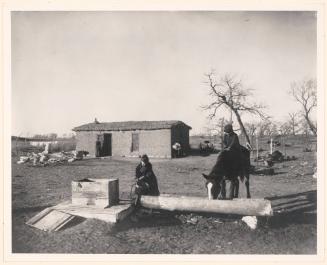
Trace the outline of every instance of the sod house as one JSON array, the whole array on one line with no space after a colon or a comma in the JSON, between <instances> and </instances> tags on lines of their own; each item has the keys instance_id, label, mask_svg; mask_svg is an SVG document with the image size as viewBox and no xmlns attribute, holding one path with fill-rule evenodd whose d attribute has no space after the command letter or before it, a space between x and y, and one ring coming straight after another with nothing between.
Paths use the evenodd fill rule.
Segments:
<instances>
[{"instance_id":1,"label":"sod house","mask_svg":"<svg viewBox=\"0 0 327 265\"><path fill-rule=\"evenodd\" d=\"M95 122L82 125L73 129L76 133L77 145L75 150L88 151L90 155L94 157L111 156L128 156L132 157L146 154L151 157L171 158L173 153L172 146L176 142L180 143L182 149L186 154L189 150L189 131L191 127L180 121L138 121L116 122L98 122L96 119Z\"/></svg>"}]
</instances>

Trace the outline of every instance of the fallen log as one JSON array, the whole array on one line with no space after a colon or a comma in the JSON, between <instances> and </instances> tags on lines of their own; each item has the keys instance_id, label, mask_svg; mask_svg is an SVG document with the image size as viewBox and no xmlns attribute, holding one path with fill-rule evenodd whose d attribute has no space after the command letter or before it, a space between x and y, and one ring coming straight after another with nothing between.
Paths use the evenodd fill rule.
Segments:
<instances>
[{"instance_id":1,"label":"fallen log","mask_svg":"<svg viewBox=\"0 0 327 265\"><path fill-rule=\"evenodd\" d=\"M144 208L159 209L173 211L203 212L210 213L233 214L245 216L272 216L273 212L270 201L265 199L244 199L222 200L210 200L206 198L200 197L179 196L171 195L163 195L159 196L141 196L140 203Z\"/></svg>"}]
</instances>

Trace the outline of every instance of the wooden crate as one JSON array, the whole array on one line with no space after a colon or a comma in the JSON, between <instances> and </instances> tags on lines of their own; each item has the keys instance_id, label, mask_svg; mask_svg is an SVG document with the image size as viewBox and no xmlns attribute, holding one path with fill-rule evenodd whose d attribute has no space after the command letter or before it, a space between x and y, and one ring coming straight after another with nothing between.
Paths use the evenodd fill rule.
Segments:
<instances>
[{"instance_id":1,"label":"wooden crate","mask_svg":"<svg viewBox=\"0 0 327 265\"><path fill-rule=\"evenodd\" d=\"M97 206L103 208L115 205L119 202L119 183L118 179L85 179L81 180L72 182L72 205L82 205Z\"/></svg>"}]
</instances>

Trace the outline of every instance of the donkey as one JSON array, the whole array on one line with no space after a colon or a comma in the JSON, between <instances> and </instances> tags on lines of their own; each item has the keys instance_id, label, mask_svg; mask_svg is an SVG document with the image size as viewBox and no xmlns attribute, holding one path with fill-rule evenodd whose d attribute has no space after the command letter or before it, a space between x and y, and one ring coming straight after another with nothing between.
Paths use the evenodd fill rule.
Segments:
<instances>
[{"instance_id":1,"label":"donkey","mask_svg":"<svg viewBox=\"0 0 327 265\"><path fill-rule=\"evenodd\" d=\"M250 166L250 151L245 147L241 145L241 155L237 157L225 152L221 154L221 159L218 163L218 160L208 175L202 174L206 181L205 185L207 189L209 199L219 199L217 198L225 199L226 197L225 181L228 180L231 182L230 189L230 199L238 197L239 189L239 181L238 176L243 183L245 177L245 183L247 195L247 198L251 198L249 185L250 173L251 164Z\"/></svg>"}]
</instances>

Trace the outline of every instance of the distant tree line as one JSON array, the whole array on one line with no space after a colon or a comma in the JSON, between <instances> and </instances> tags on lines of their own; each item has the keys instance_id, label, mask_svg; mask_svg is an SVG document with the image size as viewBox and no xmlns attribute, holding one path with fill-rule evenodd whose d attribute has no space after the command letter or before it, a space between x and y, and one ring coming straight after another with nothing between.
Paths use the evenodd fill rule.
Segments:
<instances>
[{"instance_id":1,"label":"distant tree line","mask_svg":"<svg viewBox=\"0 0 327 265\"><path fill-rule=\"evenodd\" d=\"M56 133L50 133L48 134L36 134L31 137L33 139L39 139L50 140L54 140L69 138L69 139L73 138L74 140L75 136L74 134L63 134L62 137L58 137L58 134Z\"/></svg>"}]
</instances>

